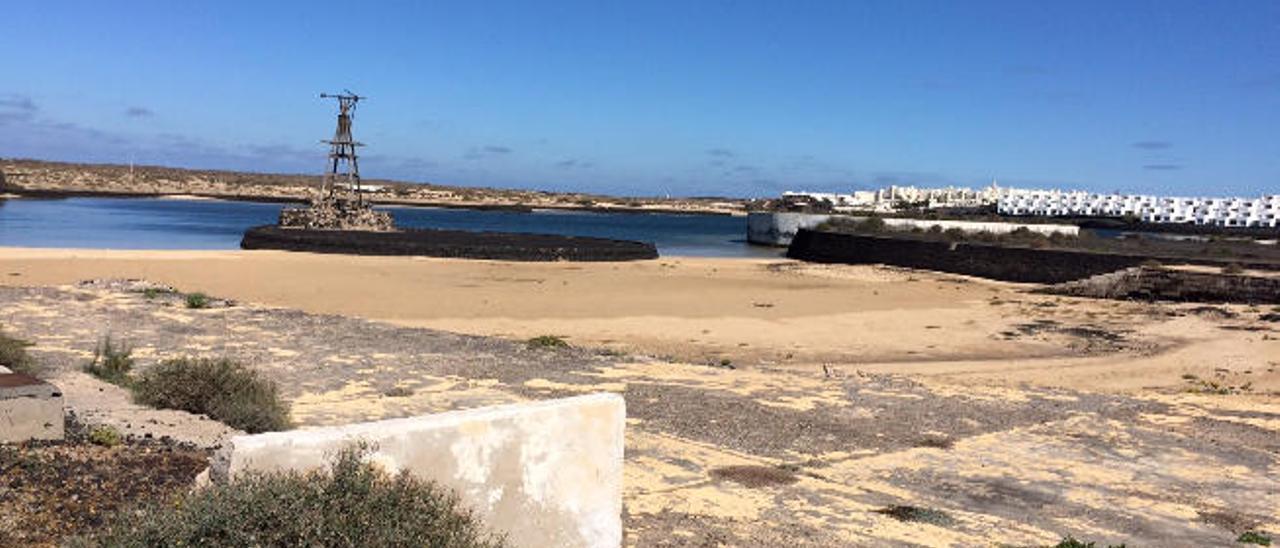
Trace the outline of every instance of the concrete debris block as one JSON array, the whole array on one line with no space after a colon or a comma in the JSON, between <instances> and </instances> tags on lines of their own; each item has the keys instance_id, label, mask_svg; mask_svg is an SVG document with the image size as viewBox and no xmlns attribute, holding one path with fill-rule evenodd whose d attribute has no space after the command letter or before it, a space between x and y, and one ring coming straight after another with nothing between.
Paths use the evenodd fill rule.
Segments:
<instances>
[{"instance_id":1,"label":"concrete debris block","mask_svg":"<svg viewBox=\"0 0 1280 548\"><path fill-rule=\"evenodd\" d=\"M834 215L825 214L782 212L750 212L748 216L748 241L753 244L777 246L785 246L790 244L796 233L801 228L812 229L830 220Z\"/></svg>"},{"instance_id":2,"label":"concrete debris block","mask_svg":"<svg viewBox=\"0 0 1280 548\"><path fill-rule=\"evenodd\" d=\"M0 443L17 443L32 440L59 440L64 438L64 418L63 397L60 390L53 385L25 374L13 373L0 374Z\"/></svg>"},{"instance_id":3,"label":"concrete debris block","mask_svg":"<svg viewBox=\"0 0 1280 548\"><path fill-rule=\"evenodd\" d=\"M302 470L324 466L337 451L356 440L371 442L376 448L368 458L393 473L405 471L451 488L495 531L507 534L513 547L618 547L622 541L622 477L625 419L625 401L615 393L583 396L333 427L233 437L214 457L210 472L214 482L227 482L249 471Z\"/></svg>"}]
</instances>

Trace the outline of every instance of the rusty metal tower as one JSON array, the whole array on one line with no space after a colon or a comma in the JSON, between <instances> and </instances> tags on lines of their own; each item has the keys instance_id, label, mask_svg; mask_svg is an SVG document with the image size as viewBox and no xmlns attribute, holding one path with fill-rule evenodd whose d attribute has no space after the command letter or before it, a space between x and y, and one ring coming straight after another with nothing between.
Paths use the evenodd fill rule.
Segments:
<instances>
[{"instance_id":1,"label":"rusty metal tower","mask_svg":"<svg viewBox=\"0 0 1280 548\"><path fill-rule=\"evenodd\" d=\"M345 188L349 198L353 195L357 204L363 204L356 148L365 144L353 140L352 131L352 121L357 103L366 97L359 96L346 89L340 94L321 93L319 97L337 99L339 106L337 126L332 140L322 142L331 145L328 169L324 177L322 191L327 198L335 198L340 186Z\"/></svg>"}]
</instances>

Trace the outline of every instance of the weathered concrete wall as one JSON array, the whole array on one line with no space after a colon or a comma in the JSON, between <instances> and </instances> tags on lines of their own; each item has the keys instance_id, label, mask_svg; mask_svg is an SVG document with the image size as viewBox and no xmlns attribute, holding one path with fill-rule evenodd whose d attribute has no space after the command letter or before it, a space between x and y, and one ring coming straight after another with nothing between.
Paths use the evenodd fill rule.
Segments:
<instances>
[{"instance_id":1,"label":"weathered concrete wall","mask_svg":"<svg viewBox=\"0 0 1280 548\"><path fill-rule=\"evenodd\" d=\"M865 216L818 214L786 212L753 212L748 215L748 241L752 244L782 246L789 245L798 231L802 229L812 229L835 217L856 221L866 220ZM1008 233L1021 228L1048 235L1055 232L1073 236L1079 234L1079 227L1074 225L1057 224L989 222L895 218L881 218L887 226L909 230L916 227L926 230L933 226L939 226L944 230L955 228L969 232L980 232L984 231L999 234Z\"/></svg>"},{"instance_id":2,"label":"weathered concrete wall","mask_svg":"<svg viewBox=\"0 0 1280 548\"><path fill-rule=\"evenodd\" d=\"M748 216L748 242L755 245L788 246L798 230L814 228L830 219L833 215L787 212L750 212Z\"/></svg>"},{"instance_id":3,"label":"weathered concrete wall","mask_svg":"<svg viewBox=\"0 0 1280 548\"><path fill-rule=\"evenodd\" d=\"M1135 267L1112 273L1052 286L1044 289L1045 293L1100 298L1240 303L1247 304L1280 304L1280 277L1271 277L1191 271L1160 268Z\"/></svg>"},{"instance_id":4,"label":"weathered concrete wall","mask_svg":"<svg viewBox=\"0 0 1280 548\"><path fill-rule=\"evenodd\" d=\"M402 470L455 489L491 528L506 533L513 547L619 547L622 538L621 499L625 411L624 399L614 393L584 396L334 427L234 437L215 457L210 473L214 481L228 481L245 472L322 467L329 455L354 440L364 439L378 446L371 459L394 472Z\"/></svg>"},{"instance_id":5,"label":"weathered concrete wall","mask_svg":"<svg viewBox=\"0 0 1280 548\"><path fill-rule=\"evenodd\" d=\"M15 373L0 373L0 443L13 443L31 440L58 440L64 437L63 397L59 389L51 384L27 375Z\"/></svg>"}]
</instances>

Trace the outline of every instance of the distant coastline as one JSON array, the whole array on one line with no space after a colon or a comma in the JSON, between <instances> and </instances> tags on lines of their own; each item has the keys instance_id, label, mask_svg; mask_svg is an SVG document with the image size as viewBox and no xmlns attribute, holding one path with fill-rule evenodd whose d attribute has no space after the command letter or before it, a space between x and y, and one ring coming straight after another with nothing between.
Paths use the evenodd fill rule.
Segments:
<instances>
[{"instance_id":1,"label":"distant coastline","mask_svg":"<svg viewBox=\"0 0 1280 548\"><path fill-rule=\"evenodd\" d=\"M96 197L209 199L278 203L299 203L307 201L318 189L321 177L308 175L251 173L215 170L199 170L153 166L127 166L111 164L83 164L20 159L0 159L0 193L15 197L48 198ZM367 194L368 199L376 205L527 212L537 209L612 213L710 215L745 215L747 200L731 198L650 198L620 197L590 194L463 187L381 180L366 180L367 185L380 190Z\"/></svg>"}]
</instances>

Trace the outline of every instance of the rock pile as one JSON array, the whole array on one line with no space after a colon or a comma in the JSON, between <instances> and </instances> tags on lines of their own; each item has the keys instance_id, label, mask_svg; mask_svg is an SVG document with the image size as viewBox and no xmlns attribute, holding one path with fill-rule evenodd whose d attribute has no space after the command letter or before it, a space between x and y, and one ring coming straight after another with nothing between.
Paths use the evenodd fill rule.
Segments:
<instances>
[{"instance_id":1,"label":"rock pile","mask_svg":"<svg viewBox=\"0 0 1280 548\"><path fill-rule=\"evenodd\" d=\"M349 198L329 196L313 200L310 206L305 208L285 208L281 211L278 225L283 228L296 228L330 230L365 231L386 232L395 230L394 221L390 213L375 211L371 205Z\"/></svg>"},{"instance_id":2,"label":"rock pile","mask_svg":"<svg viewBox=\"0 0 1280 548\"><path fill-rule=\"evenodd\" d=\"M1280 304L1280 277L1230 274L1181 270L1145 266L1125 269L1080 280L1050 286L1041 290L1045 293L1072 296L1115 299L1158 300L1189 302L1218 302L1252 304Z\"/></svg>"}]
</instances>

